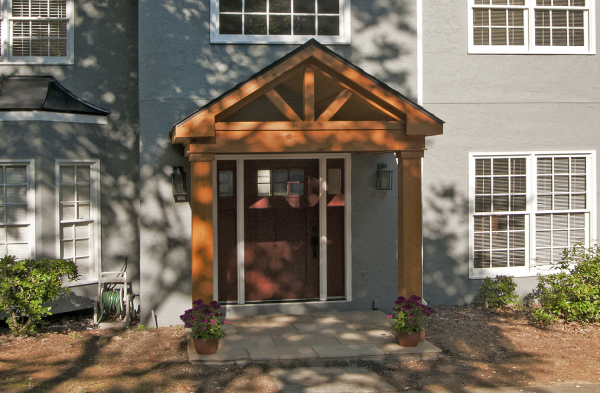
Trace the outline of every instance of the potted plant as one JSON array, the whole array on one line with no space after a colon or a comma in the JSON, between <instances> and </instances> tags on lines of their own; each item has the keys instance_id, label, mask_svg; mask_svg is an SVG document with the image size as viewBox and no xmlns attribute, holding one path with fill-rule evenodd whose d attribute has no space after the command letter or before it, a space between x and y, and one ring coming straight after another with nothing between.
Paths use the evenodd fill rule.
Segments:
<instances>
[{"instance_id":1,"label":"potted plant","mask_svg":"<svg viewBox=\"0 0 600 393\"><path fill-rule=\"evenodd\" d=\"M401 296L395 301L396 307L394 308L395 316L389 314L388 318L392 320L391 330L396 332L399 345L406 347L414 347L418 345L420 338L420 333L423 329L425 319L436 312L428 306L422 303L422 299L414 294L408 299Z\"/></svg>"},{"instance_id":2,"label":"potted plant","mask_svg":"<svg viewBox=\"0 0 600 393\"><path fill-rule=\"evenodd\" d=\"M203 299L199 299L193 302L193 307L180 316L181 319L184 323L186 328L192 328L191 336L196 352L201 355L208 355L213 354L217 351L219 339L225 337L224 325L229 324L226 320L222 322L219 318L224 315L217 310L221 307L217 301L212 301L208 304L204 304Z\"/></svg>"}]
</instances>

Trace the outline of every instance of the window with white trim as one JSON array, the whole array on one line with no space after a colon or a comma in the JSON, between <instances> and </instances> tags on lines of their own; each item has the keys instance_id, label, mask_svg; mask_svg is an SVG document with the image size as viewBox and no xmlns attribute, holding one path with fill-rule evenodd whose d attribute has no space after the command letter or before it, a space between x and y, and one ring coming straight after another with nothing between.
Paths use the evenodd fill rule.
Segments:
<instances>
[{"instance_id":1,"label":"window with white trim","mask_svg":"<svg viewBox=\"0 0 600 393\"><path fill-rule=\"evenodd\" d=\"M33 173L33 161L0 161L0 257L7 255L13 255L20 259L35 258L34 247L35 235L34 222L35 204Z\"/></svg>"},{"instance_id":2,"label":"window with white trim","mask_svg":"<svg viewBox=\"0 0 600 393\"><path fill-rule=\"evenodd\" d=\"M1 9L2 15L0 22L1 46L1 58L4 63L64 64L72 64L74 59L73 52L74 21L73 16L73 0L3 0Z\"/></svg>"},{"instance_id":3,"label":"window with white trim","mask_svg":"<svg viewBox=\"0 0 600 393\"><path fill-rule=\"evenodd\" d=\"M511 54L520 53L547 54L595 54L595 0L469 0L469 38L468 49L471 54L484 53L496 54L507 53Z\"/></svg>"},{"instance_id":4,"label":"window with white trim","mask_svg":"<svg viewBox=\"0 0 600 393\"><path fill-rule=\"evenodd\" d=\"M492 277L499 274L518 276L533 276L548 270L551 265L561 260L564 249L582 241L586 246L592 242L595 231L595 195L594 152L568 154L531 153L499 154L470 154L470 278Z\"/></svg>"},{"instance_id":5,"label":"window with white trim","mask_svg":"<svg viewBox=\"0 0 600 393\"><path fill-rule=\"evenodd\" d=\"M57 164L57 180L60 258L76 261L81 278L78 283L83 283L96 280L98 275L100 256L99 195L99 162L75 162L59 160Z\"/></svg>"},{"instance_id":6,"label":"window with white trim","mask_svg":"<svg viewBox=\"0 0 600 393\"><path fill-rule=\"evenodd\" d=\"M312 38L317 38L322 44L350 44L350 0L211 0L211 43L263 43L280 44L303 43Z\"/></svg>"}]
</instances>

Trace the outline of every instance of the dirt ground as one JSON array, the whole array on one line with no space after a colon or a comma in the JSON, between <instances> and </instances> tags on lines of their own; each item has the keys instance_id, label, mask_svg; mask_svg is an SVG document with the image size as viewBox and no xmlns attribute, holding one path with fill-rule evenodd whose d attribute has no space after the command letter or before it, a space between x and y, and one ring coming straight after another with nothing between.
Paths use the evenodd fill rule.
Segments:
<instances>
[{"instance_id":1,"label":"dirt ground","mask_svg":"<svg viewBox=\"0 0 600 393\"><path fill-rule=\"evenodd\" d=\"M35 337L13 338L4 324L0 324L0 392L38 391L43 392L251 392L276 392L277 388L266 366L251 364L243 366L197 366L188 364L183 326L155 329L133 326L126 331L92 330L91 310L47 318L48 325ZM559 324L548 328L537 327L524 312L505 310L497 312L471 307L434 307L439 312L428 321L426 332L428 340L443 350L440 360L375 364L369 367L398 390L445 391L465 391L472 387L573 385L587 383L600 385L600 325Z\"/></svg>"}]
</instances>

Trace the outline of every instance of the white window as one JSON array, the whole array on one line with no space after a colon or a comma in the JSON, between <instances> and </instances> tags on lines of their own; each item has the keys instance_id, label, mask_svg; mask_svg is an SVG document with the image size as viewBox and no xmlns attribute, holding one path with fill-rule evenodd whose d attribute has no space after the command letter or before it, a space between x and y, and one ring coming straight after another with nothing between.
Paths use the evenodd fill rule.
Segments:
<instances>
[{"instance_id":1,"label":"white window","mask_svg":"<svg viewBox=\"0 0 600 393\"><path fill-rule=\"evenodd\" d=\"M211 0L211 43L265 43L278 44L303 43L311 38L315 38L323 44L350 44L350 0Z\"/></svg>"},{"instance_id":2,"label":"white window","mask_svg":"<svg viewBox=\"0 0 600 393\"><path fill-rule=\"evenodd\" d=\"M595 54L595 0L469 0L469 38L468 49L471 54L484 53L495 54L508 53L512 54L521 53L544 54Z\"/></svg>"},{"instance_id":3,"label":"white window","mask_svg":"<svg viewBox=\"0 0 600 393\"><path fill-rule=\"evenodd\" d=\"M561 260L564 249L582 241L586 246L592 242L595 235L595 182L594 165L595 155L592 151L583 153L471 154L470 159L470 278L492 277L499 274L518 276L533 276L548 270L551 264Z\"/></svg>"},{"instance_id":4,"label":"white window","mask_svg":"<svg viewBox=\"0 0 600 393\"><path fill-rule=\"evenodd\" d=\"M97 280L100 262L100 228L99 205L99 162L95 161L76 162L63 160L57 160L56 168L57 178L57 189L60 257L75 261L78 267L78 271L81 277L77 284L83 284Z\"/></svg>"},{"instance_id":5,"label":"white window","mask_svg":"<svg viewBox=\"0 0 600 393\"><path fill-rule=\"evenodd\" d=\"M6 255L13 255L20 259L35 258L35 233L34 224L35 204L33 166L33 160L14 160L10 161L0 161L0 258Z\"/></svg>"},{"instance_id":6,"label":"white window","mask_svg":"<svg viewBox=\"0 0 600 393\"><path fill-rule=\"evenodd\" d=\"M2 0L0 27L1 60L5 63L66 64L73 64L73 38L74 34L73 5L73 0Z\"/></svg>"}]
</instances>

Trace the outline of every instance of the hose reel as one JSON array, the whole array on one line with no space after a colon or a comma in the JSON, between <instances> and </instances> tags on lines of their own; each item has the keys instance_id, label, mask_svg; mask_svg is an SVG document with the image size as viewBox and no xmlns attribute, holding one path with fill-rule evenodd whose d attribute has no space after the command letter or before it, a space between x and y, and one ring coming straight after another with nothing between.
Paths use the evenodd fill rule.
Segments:
<instances>
[{"instance_id":1,"label":"hose reel","mask_svg":"<svg viewBox=\"0 0 600 393\"><path fill-rule=\"evenodd\" d=\"M126 328L133 319L132 311L133 309L133 295L129 293L127 279L126 264L124 270L116 272L101 272L98 284L98 291L95 304L94 324L102 328Z\"/></svg>"}]
</instances>

